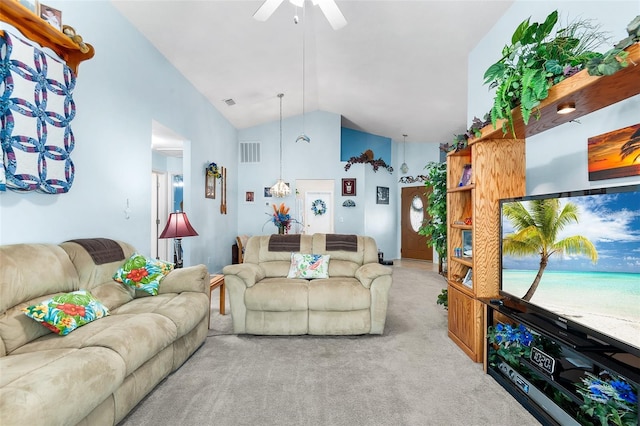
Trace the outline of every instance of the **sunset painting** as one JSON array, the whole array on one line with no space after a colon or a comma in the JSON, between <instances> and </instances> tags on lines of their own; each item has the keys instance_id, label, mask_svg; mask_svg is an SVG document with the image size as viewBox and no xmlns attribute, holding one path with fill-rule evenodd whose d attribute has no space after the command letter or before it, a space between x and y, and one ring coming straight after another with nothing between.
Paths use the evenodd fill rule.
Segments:
<instances>
[{"instance_id":1,"label":"sunset painting","mask_svg":"<svg viewBox=\"0 0 640 426\"><path fill-rule=\"evenodd\" d=\"M640 175L640 124L637 124L600 135L588 138L588 169L590 181L616 178Z\"/></svg>"}]
</instances>

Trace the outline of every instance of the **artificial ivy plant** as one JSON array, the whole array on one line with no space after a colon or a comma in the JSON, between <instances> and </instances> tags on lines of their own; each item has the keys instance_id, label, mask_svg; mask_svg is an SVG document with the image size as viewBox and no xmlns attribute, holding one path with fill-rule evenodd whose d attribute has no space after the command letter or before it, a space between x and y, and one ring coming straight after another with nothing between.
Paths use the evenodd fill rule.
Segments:
<instances>
[{"instance_id":1,"label":"artificial ivy plant","mask_svg":"<svg viewBox=\"0 0 640 426\"><path fill-rule=\"evenodd\" d=\"M548 88L583 69L589 60L604 56L592 50L607 40L604 32L600 31L600 26L593 24L591 20L581 19L569 23L553 32L558 20L558 11L552 11L542 23L530 22L530 17L519 24L511 38L511 44L505 45L502 51L502 58L487 69L484 75L484 83L496 89L494 104L491 110L491 121L494 127L499 119L506 119L502 129L505 133L510 129L515 134L512 113L512 109L519 105L521 110L523 121L526 125L539 103L548 96ZM619 51L608 60L620 61L623 59Z\"/></svg>"},{"instance_id":2,"label":"artificial ivy plant","mask_svg":"<svg viewBox=\"0 0 640 426\"><path fill-rule=\"evenodd\" d=\"M440 266L447 255L447 209L446 205L447 185L447 174L446 163L432 162L427 164L424 168L427 172L424 182L425 188L428 191L426 211L431 219L424 220L418 231L418 234L431 238L429 243L436 251L439 257ZM442 300L442 295L439 295L437 303L446 305L446 292L444 302Z\"/></svg>"}]
</instances>

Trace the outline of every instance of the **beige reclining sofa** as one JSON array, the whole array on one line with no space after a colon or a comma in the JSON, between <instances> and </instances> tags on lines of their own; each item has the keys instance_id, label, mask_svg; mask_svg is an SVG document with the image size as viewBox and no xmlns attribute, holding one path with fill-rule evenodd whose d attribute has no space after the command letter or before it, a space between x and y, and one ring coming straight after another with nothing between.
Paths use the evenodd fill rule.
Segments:
<instances>
[{"instance_id":1,"label":"beige reclining sofa","mask_svg":"<svg viewBox=\"0 0 640 426\"><path fill-rule=\"evenodd\" d=\"M244 263L224 267L225 284L228 289L234 332L240 334L273 335L341 335L382 334L384 330L389 292L392 282L392 269L379 264L377 247L374 239L366 236L332 234L296 235L253 236L248 240L244 256ZM292 253L329 255L328 278L311 279L287 278L290 270Z\"/></svg>"},{"instance_id":2,"label":"beige reclining sofa","mask_svg":"<svg viewBox=\"0 0 640 426\"><path fill-rule=\"evenodd\" d=\"M111 278L135 250L130 244L102 239L88 239L94 244L91 255L78 241L59 244L20 244L0 246L0 425L114 425L124 418L129 411L162 380L181 365L205 340L208 329L208 273L205 265L173 270L160 281L159 293L156 297L116 282ZM87 290L109 310L108 315L80 327L63 336L54 333L24 313L22 308L38 304L54 296L79 290Z\"/></svg>"}]
</instances>

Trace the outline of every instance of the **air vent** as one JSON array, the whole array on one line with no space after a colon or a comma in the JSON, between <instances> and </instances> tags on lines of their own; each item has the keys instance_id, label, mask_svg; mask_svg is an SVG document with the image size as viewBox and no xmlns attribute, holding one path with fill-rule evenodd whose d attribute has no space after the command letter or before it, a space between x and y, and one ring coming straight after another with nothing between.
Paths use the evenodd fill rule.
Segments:
<instances>
[{"instance_id":1,"label":"air vent","mask_svg":"<svg viewBox=\"0 0 640 426\"><path fill-rule=\"evenodd\" d=\"M231 98L227 99L224 99L223 102L225 102L227 106L232 106L236 104L235 100L234 100Z\"/></svg>"},{"instance_id":2,"label":"air vent","mask_svg":"<svg viewBox=\"0 0 640 426\"><path fill-rule=\"evenodd\" d=\"M261 142L240 142L240 163L261 163Z\"/></svg>"}]
</instances>

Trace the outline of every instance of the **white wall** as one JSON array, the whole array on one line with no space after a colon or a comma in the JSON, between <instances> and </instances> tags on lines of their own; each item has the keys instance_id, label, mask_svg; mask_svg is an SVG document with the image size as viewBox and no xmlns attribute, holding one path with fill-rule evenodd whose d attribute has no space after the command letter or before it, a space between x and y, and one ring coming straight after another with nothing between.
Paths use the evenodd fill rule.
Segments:
<instances>
[{"instance_id":1,"label":"white wall","mask_svg":"<svg viewBox=\"0 0 640 426\"><path fill-rule=\"evenodd\" d=\"M51 1L50 5L62 10L64 19L96 49L95 57L80 64L74 97L78 114L71 124L77 141L72 156L76 169L75 181L69 193L58 195L7 192L0 194L0 244L27 242L59 243L72 238L106 237L128 241L144 254L150 252L150 178L152 166L151 141L152 120L157 121L190 141L184 155L191 159L185 166L185 210L199 236L184 239L186 265L205 262L212 273L231 261L230 247L236 236L236 193L233 185L229 189L229 214L222 217L211 201L204 198L204 168L210 160L229 166L229 180L236 181L237 132L202 95L168 63L162 55L106 1ZM131 211L130 218L125 220L124 210L128 198Z\"/></svg>"},{"instance_id":2,"label":"white wall","mask_svg":"<svg viewBox=\"0 0 640 426\"><path fill-rule=\"evenodd\" d=\"M580 124L570 122L530 138L526 140L527 177L526 194L536 194L638 183L640 176L589 182L587 170L587 138L638 123L640 118L640 95L627 100L587 115L579 119ZM491 107L495 91L488 92L488 87L483 85L483 75L487 68L499 59L503 46L510 42L511 36L518 24L530 16L533 22L542 22L548 14L557 9L563 22L577 18L592 19L610 33L611 44L597 49L603 53L627 35L626 26L640 11L640 2L636 1L516 1L489 33L478 44L469 57L468 125L475 116L483 116Z\"/></svg>"}]
</instances>

